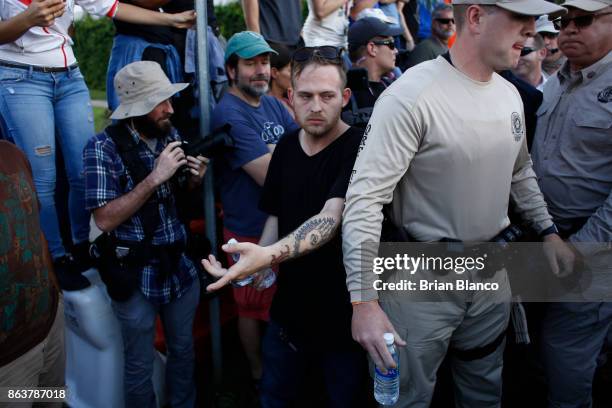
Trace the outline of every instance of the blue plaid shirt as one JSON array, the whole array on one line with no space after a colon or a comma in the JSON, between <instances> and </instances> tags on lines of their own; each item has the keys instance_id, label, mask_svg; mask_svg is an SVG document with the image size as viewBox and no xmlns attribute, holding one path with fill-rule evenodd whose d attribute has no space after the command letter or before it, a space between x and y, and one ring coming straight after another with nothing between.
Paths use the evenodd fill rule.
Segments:
<instances>
[{"instance_id":1,"label":"blue plaid shirt","mask_svg":"<svg viewBox=\"0 0 612 408\"><path fill-rule=\"evenodd\" d=\"M83 154L86 185L86 206L89 211L99 208L131 191L135 186L134 182L123 163L112 138L103 132L88 141ZM159 262L156 258L142 268L140 288L146 298L157 304L164 304L182 296L190 287L197 278L197 270L193 263L183 254L180 259L177 271L162 280L158 279L159 269ZM160 202L159 207L160 223L155 230L152 241L153 245L164 245L186 240L185 226L178 220L174 198L169 183L164 183L155 192ZM129 129L137 145L139 157L151 172L154 167L154 162L168 142L181 139L175 129L165 141L158 140L154 152L140 138L137 133ZM142 241L145 237L142 221L137 213L114 229L114 234L118 239L128 241Z\"/></svg>"}]
</instances>

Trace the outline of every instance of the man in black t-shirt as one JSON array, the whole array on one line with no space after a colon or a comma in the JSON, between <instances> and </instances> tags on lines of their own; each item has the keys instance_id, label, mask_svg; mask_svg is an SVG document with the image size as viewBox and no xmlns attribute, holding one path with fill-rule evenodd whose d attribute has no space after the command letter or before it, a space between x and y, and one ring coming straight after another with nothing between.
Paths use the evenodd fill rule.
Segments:
<instances>
[{"instance_id":1,"label":"man in black t-shirt","mask_svg":"<svg viewBox=\"0 0 612 408\"><path fill-rule=\"evenodd\" d=\"M286 406L296 399L298 388L309 366L314 363L326 382L330 407L358 407L363 400L360 391L367 389L362 382L367 378L365 354L356 347L351 335L351 307L345 283L345 272L342 261L340 229L345 194L362 135L361 131L349 126L340 119L341 108L348 103L351 92L345 87L346 77L340 59L323 59L316 48L305 61L292 61L292 89L288 92L301 130L285 136L277 145L271 160L259 207L269 214L259 245L244 243L223 246L224 252L240 254L240 260L228 270L223 269L212 254L203 264L210 273L221 278L207 289L216 290L234 279L241 279L259 270L279 265L278 287L271 308L271 319L263 344L264 371L261 386L261 407Z\"/></svg>"}]
</instances>

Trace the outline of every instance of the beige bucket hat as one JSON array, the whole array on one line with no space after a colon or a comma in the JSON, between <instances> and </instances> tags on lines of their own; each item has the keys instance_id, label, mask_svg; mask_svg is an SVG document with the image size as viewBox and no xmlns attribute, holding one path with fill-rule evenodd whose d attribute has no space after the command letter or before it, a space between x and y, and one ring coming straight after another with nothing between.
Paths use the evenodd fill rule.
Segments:
<instances>
[{"instance_id":1,"label":"beige bucket hat","mask_svg":"<svg viewBox=\"0 0 612 408\"><path fill-rule=\"evenodd\" d=\"M517 14L533 16L538 16L555 13L557 15L565 14L567 10L553 3L543 0L452 0L452 4L471 4L494 5Z\"/></svg>"},{"instance_id":2,"label":"beige bucket hat","mask_svg":"<svg viewBox=\"0 0 612 408\"><path fill-rule=\"evenodd\" d=\"M114 85L115 91L119 98L120 104L109 118L118 120L145 115L149 113L160 103L187 87L189 83L180 83L172 84L158 63L151 61L138 61L127 65L117 72L114 79Z\"/></svg>"}]
</instances>

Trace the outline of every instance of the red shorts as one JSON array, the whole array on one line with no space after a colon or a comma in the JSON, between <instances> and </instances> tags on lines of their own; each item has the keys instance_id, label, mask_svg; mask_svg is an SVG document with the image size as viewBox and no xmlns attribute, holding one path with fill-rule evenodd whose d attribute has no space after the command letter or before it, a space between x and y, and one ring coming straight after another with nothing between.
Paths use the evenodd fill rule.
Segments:
<instances>
[{"instance_id":1,"label":"red shorts","mask_svg":"<svg viewBox=\"0 0 612 408\"><path fill-rule=\"evenodd\" d=\"M237 311L239 316L249 318L265 321L269 321L269 312L273 297L276 290L276 283L269 288L259 291L251 286L240 287L240 288L232 287L233 291L234 299L237 305ZM233 238L240 242L249 242L257 244L259 241L259 237L255 237L239 236L224 228L223 233L224 243ZM226 254L228 262L230 266L235 263L229 254Z\"/></svg>"}]
</instances>

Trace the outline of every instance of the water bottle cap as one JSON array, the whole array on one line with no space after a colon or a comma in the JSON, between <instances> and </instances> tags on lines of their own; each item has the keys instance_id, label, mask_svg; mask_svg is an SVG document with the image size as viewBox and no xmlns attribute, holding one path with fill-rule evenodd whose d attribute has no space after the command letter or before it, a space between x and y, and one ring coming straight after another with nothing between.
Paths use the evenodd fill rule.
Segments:
<instances>
[{"instance_id":1,"label":"water bottle cap","mask_svg":"<svg viewBox=\"0 0 612 408\"><path fill-rule=\"evenodd\" d=\"M393 345L394 343L394 337L393 333L384 333L384 335L383 337L386 344L387 345Z\"/></svg>"}]
</instances>

